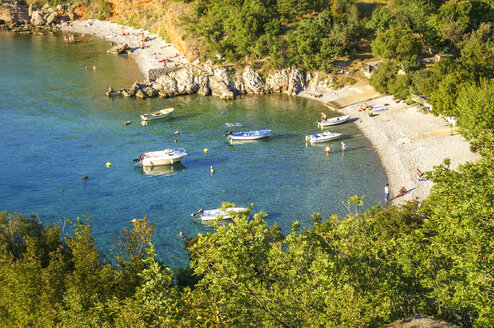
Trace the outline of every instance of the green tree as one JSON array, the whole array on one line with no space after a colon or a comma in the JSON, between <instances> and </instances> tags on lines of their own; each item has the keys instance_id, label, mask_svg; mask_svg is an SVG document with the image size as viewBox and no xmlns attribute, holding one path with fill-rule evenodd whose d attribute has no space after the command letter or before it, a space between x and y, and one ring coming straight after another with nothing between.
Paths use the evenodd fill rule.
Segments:
<instances>
[{"instance_id":1,"label":"green tree","mask_svg":"<svg viewBox=\"0 0 494 328\"><path fill-rule=\"evenodd\" d=\"M494 108L494 81L484 79L477 83L472 83L464 85L460 91L457 100L457 105L459 113L458 120L461 127L462 133L472 144L477 150L481 150L484 155L493 157L494 153L494 113L492 109Z\"/></svg>"},{"instance_id":2,"label":"green tree","mask_svg":"<svg viewBox=\"0 0 494 328\"><path fill-rule=\"evenodd\" d=\"M382 57L395 59L401 62L408 61L414 61L420 53L422 48L421 44L413 35L412 31L401 26L395 26L383 32L379 33L371 45L373 55L377 57Z\"/></svg>"},{"instance_id":3,"label":"green tree","mask_svg":"<svg viewBox=\"0 0 494 328\"><path fill-rule=\"evenodd\" d=\"M395 79L396 79L396 75L399 69L399 65L395 62L391 61L389 62L385 62L381 63L377 69L372 75L369 81L370 85L374 87L377 91L385 94L391 92L391 86Z\"/></svg>"},{"instance_id":4,"label":"green tree","mask_svg":"<svg viewBox=\"0 0 494 328\"><path fill-rule=\"evenodd\" d=\"M494 220L494 181L492 157L486 157L477 163L467 163L461 166L458 171L451 170L448 160L428 175L435 183L430 196L425 202L421 211L427 215L423 230L428 232L429 236L427 244L419 248L423 260L421 266L417 267L423 276L422 283L430 291L426 294L445 315L466 327L488 327L494 325L494 282L492 278L492 269L494 265L494 231L492 227Z\"/></svg>"}]
</instances>

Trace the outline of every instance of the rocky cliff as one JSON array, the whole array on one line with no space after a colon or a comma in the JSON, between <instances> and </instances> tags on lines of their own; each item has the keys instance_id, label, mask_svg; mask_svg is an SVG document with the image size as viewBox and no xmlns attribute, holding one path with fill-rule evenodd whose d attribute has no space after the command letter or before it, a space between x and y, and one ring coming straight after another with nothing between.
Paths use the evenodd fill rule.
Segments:
<instances>
[{"instance_id":1,"label":"rocky cliff","mask_svg":"<svg viewBox=\"0 0 494 328\"><path fill-rule=\"evenodd\" d=\"M137 83L123 93L123 95L142 98L158 96L163 97L170 97L191 94L211 95L226 99L235 99L237 95L252 94L264 94L280 92L295 96L304 90L315 96L319 94L331 92L334 79L330 76L318 74L308 74L297 69L284 69L276 71L264 78L260 73L250 67L239 69L226 66L214 65L209 61L203 64L188 65L168 70L160 70L159 74L149 74L155 78L148 82Z\"/></svg>"}]
</instances>

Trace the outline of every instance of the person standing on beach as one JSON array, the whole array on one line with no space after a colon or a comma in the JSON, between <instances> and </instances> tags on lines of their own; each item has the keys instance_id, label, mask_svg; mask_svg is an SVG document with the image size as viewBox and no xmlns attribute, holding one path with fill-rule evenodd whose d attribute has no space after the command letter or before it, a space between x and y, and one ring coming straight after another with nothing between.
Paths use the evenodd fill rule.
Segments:
<instances>
[{"instance_id":1,"label":"person standing on beach","mask_svg":"<svg viewBox=\"0 0 494 328\"><path fill-rule=\"evenodd\" d=\"M388 205L389 195L390 195L389 184L386 184L384 188L385 198L384 196L385 200L384 198L385 201L385 204Z\"/></svg>"}]
</instances>

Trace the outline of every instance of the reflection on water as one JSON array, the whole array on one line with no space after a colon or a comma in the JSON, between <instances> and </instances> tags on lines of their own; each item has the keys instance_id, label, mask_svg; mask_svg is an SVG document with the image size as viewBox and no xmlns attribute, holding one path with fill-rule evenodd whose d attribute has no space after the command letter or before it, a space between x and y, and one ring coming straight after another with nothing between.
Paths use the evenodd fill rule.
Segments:
<instances>
[{"instance_id":1,"label":"reflection on water","mask_svg":"<svg viewBox=\"0 0 494 328\"><path fill-rule=\"evenodd\" d=\"M142 167L142 172L146 175L154 175L152 176L160 175L171 176L187 168L181 163L179 162L171 165L156 166L152 167Z\"/></svg>"}]
</instances>

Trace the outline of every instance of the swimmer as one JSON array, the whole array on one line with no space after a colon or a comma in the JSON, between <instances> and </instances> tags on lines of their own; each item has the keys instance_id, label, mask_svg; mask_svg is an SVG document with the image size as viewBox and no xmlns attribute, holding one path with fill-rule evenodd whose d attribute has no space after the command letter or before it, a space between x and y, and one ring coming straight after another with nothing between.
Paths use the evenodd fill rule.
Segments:
<instances>
[{"instance_id":1,"label":"swimmer","mask_svg":"<svg viewBox=\"0 0 494 328\"><path fill-rule=\"evenodd\" d=\"M210 166L210 171L212 176L215 172L215 168L212 166Z\"/></svg>"},{"instance_id":2,"label":"swimmer","mask_svg":"<svg viewBox=\"0 0 494 328\"><path fill-rule=\"evenodd\" d=\"M331 149L330 145L327 145L324 150L324 151L328 156L330 154L331 150Z\"/></svg>"}]
</instances>

